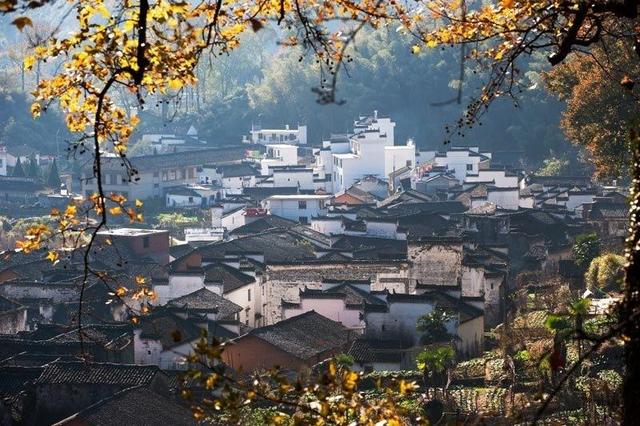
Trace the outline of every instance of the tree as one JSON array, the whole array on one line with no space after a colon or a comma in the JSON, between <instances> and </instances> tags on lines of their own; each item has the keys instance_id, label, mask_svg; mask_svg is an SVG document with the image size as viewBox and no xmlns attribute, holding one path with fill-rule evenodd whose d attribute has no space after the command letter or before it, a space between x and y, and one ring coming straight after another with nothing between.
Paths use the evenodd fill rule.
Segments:
<instances>
[{"instance_id":1,"label":"tree","mask_svg":"<svg viewBox=\"0 0 640 426\"><path fill-rule=\"evenodd\" d=\"M594 48L590 55L573 55L565 62L544 75L544 80L548 88L560 99L566 102L566 108L562 115L561 124L565 134L572 143L585 149L588 160L594 163L596 175L600 177L626 177L629 171L632 150L629 145L629 125L640 116L640 107L637 102L638 88L632 83L640 78L640 65L631 43L623 41L613 41L605 47Z\"/></svg>"},{"instance_id":2,"label":"tree","mask_svg":"<svg viewBox=\"0 0 640 426\"><path fill-rule=\"evenodd\" d=\"M450 342L454 336L450 334L445 325L455 319L453 315L442 308L436 307L433 311L418 318L416 328L420 332L422 333L420 340L423 345L428 345L433 343Z\"/></svg>"},{"instance_id":3,"label":"tree","mask_svg":"<svg viewBox=\"0 0 640 426\"><path fill-rule=\"evenodd\" d=\"M624 275L625 257L612 253L606 253L597 257L592 260L585 275L585 281L587 288L593 291L620 291Z\"/></svg>"},{"instance_id":4,"label":"tree","mask_svg":"<svg viewBox=\"0 0 640 426\"><path fill-rule=\"evenodd\" d=\"M27 176L32 178L36 178L39 177L39 167L34 153L33 153L29 155L29 162L27 172Z\"/></svg>"},{"instance_id":5,"label":"tree","mask_svg":"<svg viewBox=\"0 0 640 426\"><path fill-rule=\"evenodd\" d=\"M594 258L600 254L601 248L601 243L599 237L594 233L587 234L581 234L576 237L572 250L575 262L580 267L586 269L591 263Z\"/></svg>"},{"instance_id":6,"label":"tree","mask_svg":"<svg viewBox=\"0 0 640 426\"><path fill-rule=\"evenodd\" d=\"M417 369L423 372L423 377L428 386L441 387L445 389L448 387L450 380L449 375L451 367L453 367L455 358L455 352L452 346L439 346L426 348L417 355L416 360Z\"/></svg>"},{"instance_id":7,"label":"tree","mask_svg":"<svg viewBox=\"0 0 640 426\"><path fill-rule=\"evenodd\" d=\"M555 157L551 157L544 160L542 166L536 173L537 175L542 176L558 176L566 173L569 165L569 161L568 160Z\"/></svg>"},{"instance_id":8,"label":"tree","mask_svg":"<svg viewBox=\"0 0 640 426\"><path fill-rule=\"evenodd\" d=\"M12 176L17 177L25 177L26 175L21 163L20 157L17 158L16 164L13 170Z\"/></svg>"},{"instance_id":9,"label":"tree","mask_svg":"<svg viewBox=\"0 0 640 426\"><path fill-rule=\"evenodd\" d=\"M61 182L58 170L57 163L55 157L48 171L47 178L46 182L49 187L59 190L60 188Z\"/></svg>"}]
</instances>

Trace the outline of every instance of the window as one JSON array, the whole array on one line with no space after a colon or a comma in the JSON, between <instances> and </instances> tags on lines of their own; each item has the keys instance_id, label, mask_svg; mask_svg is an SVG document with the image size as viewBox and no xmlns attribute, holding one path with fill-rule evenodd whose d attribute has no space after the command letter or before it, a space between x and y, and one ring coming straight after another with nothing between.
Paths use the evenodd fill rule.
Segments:
<instances>
[{"instance_id":1,"label":"window","mask_svg":"<svg viewBox=\"0 0 640 426\"><path fill-rule=\"evenodd\" d=\"M131 178L130 178L127 176L122 175L120 181L122 185L128 185L130 181Z\"/></svg>"},{"instance_id":2,"label":"window","mask_svg":"<svg viewBox=\"0 0 640 426\"><path fill-rule=\"evenodd\" d=\"M188 199L189 203L193 203L193 197L191 196L190 195Z\"/></svg>"},{"instance_id":3,"label":"window","mask_svg":"<svg viewBox=\"0 0 640 426\"><path fill-rule=\"evenodd\" d=\"M159 188L159 183L154 183L154 188Z\"/></svg>"},{"instance_id":4,"label":"window","mask_svg":"<svg viewBox=\"0 0 640 426\"><path fill-rule=\"evenodd\" d=\"M247 298L248 301L251 301L251 289L248 289Z\"/></svg>"},{"instance_id":5,"label":"window","mask_svg":"<svg viewBox=\"0 0 640 426\"><path fill-rule=\"evenodd\" d=\"M299 201L298 202L298 208L301 209L307 209L307 204L305 200L301 200Z\"/></svg>"},{"instance_id":6,"label":"window","mask_svg":"<svg viewBox=\"0 0 640 426\"><path fill-rule=\"evenodd\" d=\"M117 174L109 174L108 177L109 177L108 181L109 185L117 185Z\"/></svg>"},{"instance_id":7,"label":"window","mask_svg":"<svg viewBox=\"0 0 640 426\"><path fill-rule=\"evenodd\" d=\"M150 237L146 236L145 237L144 236L142 241L143 245L143 248L148 248L149 246L149 238Z\"/></svg>"},{"instance_id":8,"label":"window","mask_svg":"<svg viewBox=\"0 0 640 426\"><path fill-rule=\"evenodd\" d=\"M466 164L466 170L469 171L473 170L473 164Z\"/></svg>"},{"instance_id":9,"label":"window","mask_svg":"<svg viewBox=\"0 0 640 426\"><path fill-rule=\"evenodd\" d=\"M181 171L180 169L180 179L184 180L185 178L186 180L186 169L182 169Z\"/></svg>"},{"instance_id":10,"label":"window","mask_svg":"<svg viewBox=\"0 0 640 426\"><path fill-rule=\"evenodd\" d=\"M412 161L411 160L407 160L406 162L406 166L409 167L413 166L412 165Z\"/></svg>"},{"instance_id":11,"label":"window","mask_svg":"<svg viewBox=\"0 0 640 426\"><path fill-rule=\"evenodd\" d=\"M300 216L299 218L299 222L303 224L308 224L308 217L304 216Z\"/></svg>"}]
</instances>

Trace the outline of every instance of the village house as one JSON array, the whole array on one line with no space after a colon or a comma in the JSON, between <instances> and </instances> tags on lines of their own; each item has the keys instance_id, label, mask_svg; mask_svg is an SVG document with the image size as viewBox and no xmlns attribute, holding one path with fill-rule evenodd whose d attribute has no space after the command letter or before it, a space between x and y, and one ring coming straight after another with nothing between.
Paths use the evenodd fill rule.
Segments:
<instances>
[{"instance_id":1,"label":"village house","mask_svg":"<svg viewBox=\"0 0 640 426\"><path fill-rule=\"evenodd\" d=\"M243 335L231 341L222 354L223 360L226 364L235 369L247 372L279 366L285 370L298 371L304 368L310 368L319 363L348 349L350 341L354 340L354 334L339 323L331 320L313 311L310 311L279 322L275 324L254 329Z\"/></svg>"},{"instance_id":2,"label":"village house","mask_svg":"<svg viewBox=\"0 0 640 426\"><path fill-rule=\"evenodd\" d=\"M282 306L283 311L282 318L287 319L309 311L314 311L334 321L339 322L348 329L364 330L364 315L365 305L385 305L386 292L371 292L371 284L369 280L331 280L327 279L322 282L322 289L313 289L305 288L299 291L299 303L283 301Z\"/></svg>"},{"instance_id":3,"label":"village house","mask_svg":"<svg viewBox=\"0 0 640 426\"><path fill-rule=\"evenodd\" d=\"M472 357L480 355L484 349L484 320L483 311L465 302L461 299L451 296L444 292L433 291L418 295L391 293L387 295L385 305L379 306L367 305L364 316L364 320L366 324L365 333L366 338L384 340L388 335L400 340L404 348L409 348L420 344L420 332L416 328L419 318L432 312L437 308L444 309L452 314L452 319L444 325L451 335L456 337L456 346L461 357Z\"/></svg>"},{"instance_id":4,"label":"village house","mask_svg":"<svg viewBox=\"0 0 640 426\"><path fill-rule=\"evenodd\" d=\"M263 206L271 214L279 216L293 221L297 221L303 224L309 224L312 217L323 215L327 214L327 202L331 199L331 195L275 195L268 198L263 201Z\"/></svg>"},{"instance_id":5,"label":"village house","mask_svg":"<svg viewBox=\"0 0 640 426\"><path fill-rule=\"evenodd\" d=\"M114 157L105 157L102 162L104 191L108 193L114 192L121 195L130 200L163 197L167 188L188 184L194 184L198 183L197 169L203 165L215 162L236 161L244 158L245 152L243 147L218 147L214 148L205 148L193 151L153 155L135 156L128 158L137 174L129 178L120 158ZM89 196L97 192L97 184L91 168L85 168L82 175L82 195Z\"/></svg>"},{"instance_id":6,"label":"village house","mask_svg":"<svg viewBox=\"0 0 640 426\"><path fill-rule=\"evenodd\" d=\"M298 125L296 129L292 128L287 124L284 129L263 129L262 126L252 124L249 138L243 135L243 143L247 143L267 145L277 143L297 145L307 145L307 125Z\"/></svg>"}]
</instances>

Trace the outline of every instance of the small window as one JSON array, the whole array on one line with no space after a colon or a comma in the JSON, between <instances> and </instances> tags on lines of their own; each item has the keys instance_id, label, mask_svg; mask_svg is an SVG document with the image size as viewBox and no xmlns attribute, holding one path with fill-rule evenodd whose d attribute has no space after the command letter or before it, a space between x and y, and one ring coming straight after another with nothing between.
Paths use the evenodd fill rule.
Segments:
<instances>
[{"instance_id":1,"label":"small window","mask_svg":"<svg viewBox=\"0 0 640 426\"><path fill-rule=\"evenodd\" d=\"M150 237L146 236L144 237L143 238L143 248L148 248L149 246L149 238Z\"/></svg>"},{"instance_id":2,"label":"small window","mask_svg":"<svg viewBox=\"0 0 640 426\"><path fill-rule=\"evenodd\" d=\"M149 350L147 351L148 355L151 355L151 350Z\"/></svg>"},{"instance_id":3,"label":"small window","mask_svg":"<svg viewBox=\"0 0 640 426\"><path fill-rule=\"evenodd\" d=\"M304 200L300 200L302 201L298 201L298 208L301 209L306 209L307 207L307 202Z\"/></svg>"},{"instance_id":4,"label":"small window","mask_svg":"<svg viewBox=\"0 0 640 426\"><path fill-rule=\"evenodd\" d=\"M159 188L159 183L154 183L154 188Z\"/></svg>"},{"instance_id":5,"label":"small window","mask_svg":"<svg viewBox=\"0 0 640 426\"><path fill-rule=\"evenodd\" d=\"M247 298L248 301L251 301L251 289L248 289Z\"/></svg>"},{"instance_id":6,"label":"small window","mask_svg":"<svg viewBox=\"0 0 640 426\"><path fill-rule=\"evenodd\" d=\"M473 164L466 164L466 170L468 171L472 171L473 169Z\"/></svg>"},{"instance_id":7,"label":"small window","mask_svg":"<svg viewBox=\"0 0 640 426\"><path fill-rule=\"evenodd\" d=\"M191 195L188 199L190 204L191 203L193 202L193 198Z\"/></svg>"},{"instance_id":8,"label":"small window","mask_svg":"<svg viewBox=\"0 0 640 426\"><path fill-rule=\"evenodd\" d=\"M406 166L409 167L413 166L412 165L412 161L411 160L407 160L406 162Z\"/></svg>"},{"instance_id":9,"label":"small window","mask_svg":"<svg viewBox=\"0 0 640 426\"><path fill-rule=\"evenodd\" d=\"M299 218L299 222L303 224L308 224L308 218L305 216L300 216Z\"/></svg>"}]
</instances>

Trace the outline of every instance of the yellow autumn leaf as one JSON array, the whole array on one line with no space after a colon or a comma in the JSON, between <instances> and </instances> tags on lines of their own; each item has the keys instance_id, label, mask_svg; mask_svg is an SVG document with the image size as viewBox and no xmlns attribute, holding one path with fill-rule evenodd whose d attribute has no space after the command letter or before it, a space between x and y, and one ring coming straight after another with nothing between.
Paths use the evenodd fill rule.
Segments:
<instances>
[{"instance_id":1,"label":"yellow autumn leaf","mask_svg":"<svg viewBox=\"0 0 640 426\"><path fill-rule=\"evenodd\" d=\"M23 65L24 69L28 71L32 69L35 63L35 57L31 55L24 57Z\"/></svg>"},{"instance_id":2,"label":"yellow autumn leaf","mask_svg":"<svg viewBox=\"0 0 640 426\"><path fill-rule=\"evenodd\" d=\"M432 39L427 42L427 47L432 48L434 48L438 46L438 44L436 40Z\"/></svg>"},{"instance_id":3,"label":"yellow autumn leaf","mask_svg":"<svg viewBox=\"0 0 640 426\"><path fill-rule=\"evenodd\" d=\"M141 208L143 206L143 202L141 200L137 199L135 201L135 207L137 208Z\"/></svg>"},{"instance_id":4,"label":"yellow autumn leaf","mask_svg":"<svg viewBox=\"0 0 640 426\"><path fill-rule=\"evenodd\" d=\"M179 79L171 79L168 84L168 87L173 90L178 90L182 88L183 84L183 82Z\"/></svg>"},{"instance_id":5,"label":"yellow autumn leaf","mask_svg":"<svg viewBox=\"0 0 640 426\"><path fill-rule=\"evenodd\" d=\"M55 251L48 251L46 258L46 259L51 261L52 263L56 263L59 257L58 253Z\"/></svg>"},{"instance_id":6,"label":"yellow autumn leaf","mask_svg":"<svg viewBox=\"0 0 640 426\"><path fill-rule=\"evenodd\" d=\"M413 45L411 48L411 53L414 54L419 54L421 50L420 46L416 45Z\"/></svg>"},{"instance_id":7,"label":"yellow autumn leaf","mask_svg":"<svg viewBox=\"0 0 640 426\"><path fill-rule=\"evenodd\" d=\"M121 207L117 206L116 206L109 209L109 213L112 215L119 215L123 212L122 211Z\"/></svg>"}]
</instances>

